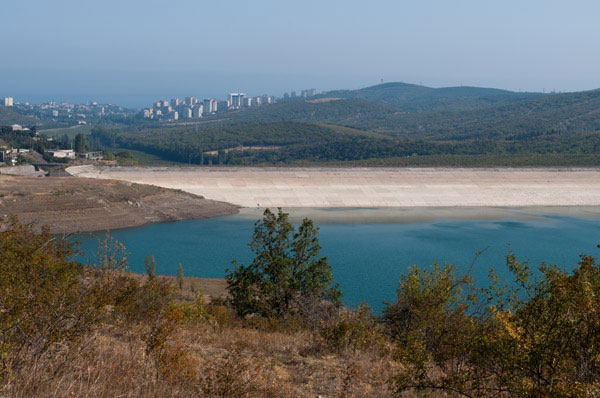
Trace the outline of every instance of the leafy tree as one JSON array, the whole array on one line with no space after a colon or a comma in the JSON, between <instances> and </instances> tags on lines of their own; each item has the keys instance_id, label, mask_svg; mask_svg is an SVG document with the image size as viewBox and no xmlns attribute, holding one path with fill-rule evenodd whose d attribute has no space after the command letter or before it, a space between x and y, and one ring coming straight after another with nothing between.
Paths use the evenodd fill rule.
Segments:
<instances>
[{"instance_id":1,"label":"leafy tree","mask_svg":"<svg viewBox=\"0 0 600 398\"><path fill-rule=\"evenodd\" d=\"M312 297L321 300L328 298L338 302L341 295L337 286L331 287L333 280L330 266L326 257L319 257L320 245L317 237L318 229L311 220L305 219L296 231L284 212L279 207L277 215L266 208L262 220L256 221L254 232L249 245L256 256L249 266L239 265L233 260L234 270L228 270L226 277L232 305L239 315L258 314L267 317L282 317L290 313L298 299Z\"/></svg>"},{"instance_id":2,"label":"leafy tree","mask_svg":"<svg viewBox=\"0 0 600 398\"><path fill-rule=\"evenodd\" d=\"M144 260L144 266L147 274L150 279L153 279L156 275L156 262L154 256L147 254Z\"/></svg>"},{"instance_id":3,"label":"leafy tree","mask_svg":"<svg viewBox=\"0 0 600 398\"><path fill-rule=\"evenodd\" d=\"M85 152L87 149L86 136L81 133L80 133L75 136L74 143L74 148L76 152Z\"/></svg>"}]
</instances>

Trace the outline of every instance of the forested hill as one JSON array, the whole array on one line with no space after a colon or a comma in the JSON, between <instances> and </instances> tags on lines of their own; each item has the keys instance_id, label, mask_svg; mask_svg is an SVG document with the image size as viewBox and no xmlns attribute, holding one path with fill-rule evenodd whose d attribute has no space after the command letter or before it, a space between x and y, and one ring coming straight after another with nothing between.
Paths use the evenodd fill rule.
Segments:
<instances>
[{"instance_id":1,"label":"forested hill","mask_svg":"<svg viewBox=\"0 0 600 398\"><path fill-rule=\"evenodd\" d=\"M27 126L32 125L40 124L39 120L33 117L25 116L13 111L12 109L0 105L0 125L7 125L18 124Z\"/></svg>"},{"instance_id":2,"label":"forested hill","mask_svg":"<svg viewBox=\"0 0 600 398\"><path fill-rule=\"evenodd\" d=\"M435 88L398 82L377 85L356 90L334 90L321 95L317 98L353 98L362 99L372 102L396 107L404 111L413 112L429 112L453 110L473 110L506 104L544 96L544 93L518 92L489 88L461 86L457 87Z\"/></svg>"},{"instance_id":3,"label":"forested hill","mask_svg":"<svg viewBox=\"0 0 600 398\"><path fill-rule=\"evenodd\" d=\"M345 99L322 102L297 100L241 111L230 116L229 121L239 123L257 123L295 121L314 123L328 123L384 132L392 135L423 139L438 139L493 138L517 136L533 136L547 134L592 131L600 130L600 89L582 92L546 95L542 97L489 108L465 111L423 112L405 112L393 107L374 103L361 99Z\"/></svg>"}]
</instances>

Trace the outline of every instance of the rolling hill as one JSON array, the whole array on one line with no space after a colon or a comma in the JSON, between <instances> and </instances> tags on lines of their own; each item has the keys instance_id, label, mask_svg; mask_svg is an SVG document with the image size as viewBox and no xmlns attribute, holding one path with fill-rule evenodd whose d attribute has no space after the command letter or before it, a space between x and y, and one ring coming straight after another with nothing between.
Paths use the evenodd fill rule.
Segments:
<instances>
[{"instance_id":1,"label":"rolling hill","mask_svg":"<svg viewBox=\"0 0 600 398\"><path fill-rule=\"evenodd\" d=\"M309 123L326 123L382 132L398 137L439 140L451 139L490 138L521 136L533 136L545 134L596 131L600 130L600 89L581 92L545 95L541 97L487 108L465 111L421 112L406 112L393 107L355 98L324 102L302 101L298 100L279 103L267 107L253 108L232 114L229 119L229 123L265 123L295 121Z\"/></svg>"},{"instance_id":2,"label":"rolling hill","mask_svg":"<svg viewBox=\"0 0 600 398\"><path fill-rule=\"evenodd\" d=\"M356 90L337 90L328 92L319 96L321 98L327 97L348 99L352 98L361 99L376 103L395 107L408 112L428 112L454 110L469 110L486 108L520 101L542 97L543 93L518 92L489 88L461 86L457 87L435 88L398 82L377 85Z\"/></svg>"}]
</instances>

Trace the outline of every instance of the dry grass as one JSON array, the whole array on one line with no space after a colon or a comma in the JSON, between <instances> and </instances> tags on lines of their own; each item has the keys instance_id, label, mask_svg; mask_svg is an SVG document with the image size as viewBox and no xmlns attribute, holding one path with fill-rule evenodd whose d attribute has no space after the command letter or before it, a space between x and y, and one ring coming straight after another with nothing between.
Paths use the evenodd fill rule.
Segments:
<instances>
[{"instance_id":1,"label":"dry grass","mask_svg":"<svg viewBox=\"0 0 600 398\"><path fill-rule=\"evenodd\" d=\"M268 332L237 326L219 328L205 323L182 327L169 345L167 366L163 367L145 353L145 346L141 340L107 330L94 336L85 352L65 364L62 369L55 369L56 361L43 361L26 369L11 382L0 395L7 398L54 397L96 397L100 398L129 397L384 397L390 396L386 384L396 365L390 359L367 352L327 353L315 346L313 336L308 332ZM49 378L55 371L57 377Z\"/></svg>"}]
</instances>

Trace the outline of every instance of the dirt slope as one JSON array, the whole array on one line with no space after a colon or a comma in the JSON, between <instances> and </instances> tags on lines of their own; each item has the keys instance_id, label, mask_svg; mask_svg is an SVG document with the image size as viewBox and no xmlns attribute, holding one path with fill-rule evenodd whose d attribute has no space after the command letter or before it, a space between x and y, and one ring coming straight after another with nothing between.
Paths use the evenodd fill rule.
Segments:
<instances>
[{"instance_id":1,"label":"dirt slope","mask_svg":"<svg viewBox=\"0 0 600 398\"><path fill-rule=\"evenodd\" d=\"M212 217L238 213L237 207L228 203L210 200L180 191L122 181L66 177L21 177L0 175L0 217L18 215L20 222L33 223L39 226L47 225L52 233L64 233L83 232L139 226L148 223Z\"/></svg>"}]
</instances>

